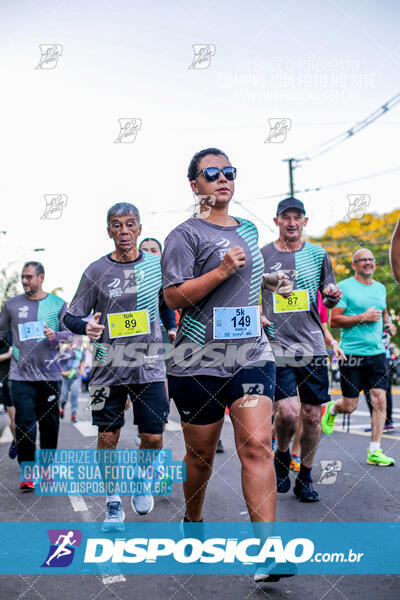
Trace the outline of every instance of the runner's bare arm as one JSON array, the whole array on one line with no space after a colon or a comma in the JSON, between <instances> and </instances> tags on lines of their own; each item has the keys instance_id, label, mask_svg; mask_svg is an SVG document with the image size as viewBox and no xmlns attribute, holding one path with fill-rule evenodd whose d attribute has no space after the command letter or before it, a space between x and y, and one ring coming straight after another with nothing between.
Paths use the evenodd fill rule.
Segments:
<instances>
[{"instance_id":1,"label":"runner's bare arm","mask_svg":"<svg viewBox=\"0 0 400 600\"><path fill-rule=\"evenodd\" d=\"M363 313L355 315L344 315L345 308L341 308L335 307L331 311L330 322L331 327L345 328L349 328L360 324L366 322L377 322L381 316L381 311L378 310L373 306Z\"/></svg>"}]
</instances>

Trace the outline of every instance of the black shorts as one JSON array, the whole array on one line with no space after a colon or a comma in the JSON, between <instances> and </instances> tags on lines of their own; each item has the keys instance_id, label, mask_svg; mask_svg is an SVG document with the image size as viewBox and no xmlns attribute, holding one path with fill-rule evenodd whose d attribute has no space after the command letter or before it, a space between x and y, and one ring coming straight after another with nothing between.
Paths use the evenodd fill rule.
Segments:
<instances>
[{"instance_id":1,"label":"black shorts","mask_svg":"<svg viewBox=\"0 0 400 600\"><path fill-rule=\"evenodd\" d=\"M358 398L361 391L368 392L373 388L383 389L386 390L388 385L389 368L387 359L385 353L377 355L366 356L347 355L347 360L340 363L341 388L343 396L349 398Z\"/></svg>"},{"instance_id":2,"label":"black shorts","mask_svg":"<svg viewBox=\"0 0 400 600\"><path fill-rule=\"evenodd\" d=\"M112 432L121 428L124 424L125 403L129 395L132 402L134 419L134 424L138 425L139 433L162 434L165 424L168 420L169 405L164 382L153 382L146 384L138 384L120 385L108 387L104 386L90 386L90 407L92 411L92 424L99 427L99 432Z\"/></svg>"},{"instance_id":3,"label":"black shorts","mask_svg":"<svg viewBox=\"0 0 400 600\"><path fill-rule=\"evenodd\" d=\"M295 366L277 367L276 372L276 377L275 402L290 397L299 396L301 403L316 406L322 405L330 400L329 391L329 382L327 362L328 356L319 356L313 358L309 364L305 366Z\"/></svg>"},{"instance_id":4,"label":"black shorts","mask_svg":"<svg viewBox=\"0 0 400 600\"><path fill-rule=\"evenodd\" d=\"M180 377L168 375L169 397L174 400L182 421L186 423L201 425L213 424L223 419L226 407L230 408L234 401L248 395L264 395L272 399L275 386L275 364L269 361L261 366L250 365L241 369L231 377L223 377L203 375Z\"/></svg>"},{"instance_id":5,"label":"black shorts","mask_svg":"<svg viewBox=\"0 0 400 600\"><path fill-rule=\"evenodd\" d=\"M2 383L0 387L0 403L2 403L7 409L7 407L11 407L13 406L13 402L10 394L8 378L7 377L2 380Z\"/></svg>"}]
</instances>

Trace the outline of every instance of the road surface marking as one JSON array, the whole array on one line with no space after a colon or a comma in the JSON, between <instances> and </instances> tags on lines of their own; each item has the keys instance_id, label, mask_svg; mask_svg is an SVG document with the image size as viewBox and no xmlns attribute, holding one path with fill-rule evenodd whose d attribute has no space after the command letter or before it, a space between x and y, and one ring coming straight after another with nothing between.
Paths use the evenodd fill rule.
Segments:
<instances>
[{"instance_id":1,"label":"road surface marking","mask_svg":"<svg viewBox=\"0 0 400 600\"><path fill-rule=\"evenodd\" d=\"M1 437L0 438L0 443L10 443L13 439L13 437L11 431L8 426L6 426L2 433Z\"/></svg>"},{"instance_id":2,"label":"road surface marking","mask_svg":"<svg viewBox=\"0 0 400 600\"><path fill-rule=\"evenodd\" d=\"M111 575L102 575L102 581L104 585L107 585L118 582L125 582L126 578L121 574Z\"/></svg>"},{"instance_id":3,"label":"road surface marking","mask_svg":"<svg viewBox=\"0 0 400 600\"><path fill-rule=\"evenodd\" d=\"M97 426L93 426L90 421L78 421L78 422L73 424L73 425L84 437L88 437L97 436L98 434L98 428Z\"/></svg>"},{"instance_id":4,"label":"road surface marking","mask_svg":"<svg viewBox=\"0 0 400 600\"><path fill-rule=\"evenodd\" d=\"M167 431L180 431L182 428L180 423L172 420L169 420L167 424L166 422L165 429Z\"/></svg>"},{"instance_id":5,"label":"road surface marking","mask_svg":"<svg viewBox=\"0 0 400 600\"><path fill-rule=\"evenodd\" d=\"M79 496L68 496L74 511L77 512L87 511L88 509L86 503L82 497L78 495Z\"/></svg>"}]
</instances>

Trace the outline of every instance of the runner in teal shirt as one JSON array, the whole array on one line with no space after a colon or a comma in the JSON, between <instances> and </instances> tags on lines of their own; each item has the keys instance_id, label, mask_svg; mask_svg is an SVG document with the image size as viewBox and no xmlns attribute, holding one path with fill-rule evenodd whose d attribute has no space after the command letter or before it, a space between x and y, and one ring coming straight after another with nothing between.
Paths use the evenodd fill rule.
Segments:
<instances>
[{"instance_id":1,"label":"runner in teal shirt","mask_svg":"<svg viewBox=\"0 0 400 600\"><path fill-rule=\"evenodd\" d=\"M355 276L339 283L342 293L342 298L331 314L331 327L341 327L341 340L340 345L347 358L340 365L342 398L328 403L321 424L322 430L329 435L333 433L335 420L338 414L351 414L357 407L360 393L370 394L373 409L371 419L371 439L367 454L367 463L371 465L392 466L396 463L394 459L384 454L380 445L386 417L386 391L388 386L389 368L382 337L383 328L391 335L396 335L396 328L390 321L386 303L386 288L372 278L376 268L375 259L371 251L365 248L360 248L354 253L352 263Z\"/></svg>"},{"instance_id":2,"label":"runner in teal shirt","mask_svg":"<svg viewBox=\"0 0 400 600\"><path fill-rule=\"evenodd\" d=\"M373 280L370 285L365 285L353 277L342 281L338 284L343 293L342 297L336 308L345 308L343 315L350 316L362 314L372 307L382 312L387 309L386 302L386 290L383 284ZM346 354L351 354L361 356L370 356L385 353L385 348L382 340L383 320L381 315L378 321L372 322L364 321L352 327L345 328L341 328L340 346Z\"/></svg>"}]
</instances>

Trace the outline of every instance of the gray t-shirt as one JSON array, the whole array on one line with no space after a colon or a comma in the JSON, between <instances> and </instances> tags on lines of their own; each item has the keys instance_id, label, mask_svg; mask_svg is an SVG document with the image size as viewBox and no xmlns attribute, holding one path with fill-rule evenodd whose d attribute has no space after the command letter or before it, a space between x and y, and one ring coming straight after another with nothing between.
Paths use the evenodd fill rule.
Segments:
<instances>
[{"instance_id":1,"label":"gray t-shirt","mask_svg":"<svg viewBox=\"0 0 400 600\"><path fill-rule=\"evenodd\" d=\"M118 262L111 259L109 255L104 256L90 265L84 272L74 297L67 311L71 315L85 317L91 313L101 312L100 322L105 328L100 339L94 343L94 357L90 380L90 384L112 386L165 381L165 367L163 359L162 342L159 320L159 293L161 286L161 272L159 256L140 251L137 260L130 262ZM147 317L143 314L147 311Z\"/></svg>"},{"instance_id":2,"label":"gray t-shirt","mask_svg":"<svg viewBox=\"0 0 400 600\"><path fill-rule=\"evenodd\" d=\"M230 377L241 368L257 362L273 361L273 355L267 339L261 327L259 304L260 291L264 265L258 245L258 233L254 223L237 217L238 225L223 227L193 216L173 230L166 239L162 259L163 289L198 277L215 269L220 265L226 252L234 246L242 246L246 256L245 265L193 306L183 309L174 346L167 360L167 370L169 374L178 376L203 375Z\"/></svg>"},{"instance_id":3,"label":"gray t-shirt","mask_svg":"<svg viewBox=\"0 0 400 600\"><path fill-rule=\"evenodd\" d=\"M56 332L67 331L63 323L63 318L66 311L65 301L52 293L39 300L33 300L24 293L13 298L7 299L0 315L0 337L4 337L11 329L13 345L9 376L10 380L33 382L38 381L57 381L62 379L59 361L58 341L66 341L65 334L56 333L54 341L48 341L44 335L44 323Z\"/></svg>"},{"instance_id":4,"label":"gray t-shirt","mask_svg":"<svg viewBox=\"0 0 400 600\"><path fill-rule=\"evenodd\" d=\"M263 290L262 295L263 314L267 317L271 324L265 328L276 358L284 355L289 358L293 356L304 356L309 357L326 355L326 349L323 332L318 310L318 289L322 293L323 289L330 284L336 283L330 258L323 248L309 242L304 242L302 247L298 251L286 252L278 250L273 242L265 246L261 250L264 260L266 274L281 271L285 272L294 284L293 288L295 292L290 299L285 301L279 294L274 294L267 290Z\"/></svg>"}]
</instances>

